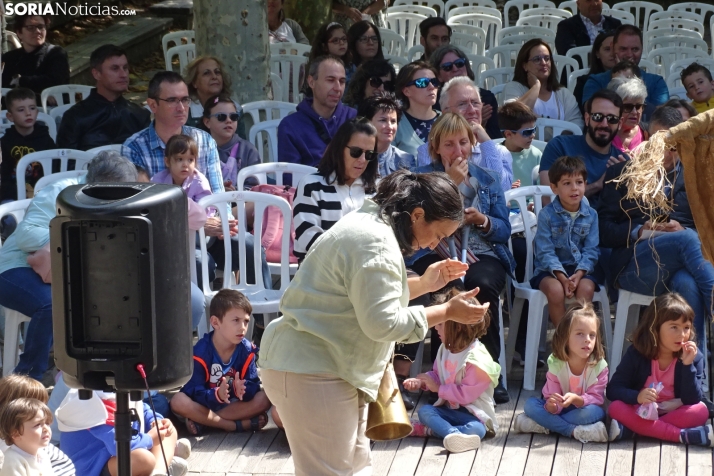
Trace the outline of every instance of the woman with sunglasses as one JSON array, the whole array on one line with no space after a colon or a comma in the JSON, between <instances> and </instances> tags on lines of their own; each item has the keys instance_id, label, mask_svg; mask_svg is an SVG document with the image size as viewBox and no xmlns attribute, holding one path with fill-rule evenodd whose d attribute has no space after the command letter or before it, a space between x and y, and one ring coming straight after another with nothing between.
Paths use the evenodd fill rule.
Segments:
<instances>
[{"instance_id":1,"label":"woman with sunglasses","mask_svg":"<svg viewBox=\"0 0 714 476\"><path fill-rule=\"evenodd\" d=\"M446 84L450 79L460 76L468 76L472 81L476 78L465 53L459 48L449 44L440 47L434 51L429 60L430 64L438 71L437 78L442 85ZM482 104L483 104L481 114L482 115L481 124L490 138L495 139L503 137L498 123L496 114L498 109L498 103L495 95L488 90L480 87L478 89ZM440 111L440 89L434 109Z\"/></svg>"},{"instance_id":2,"label":"woman with sunglasses","mask_svg":"<svg viewBox=\"0 0 714 476\"><path fill-rule=\"evenodd\" d=\"M239 137L236 133L237 126L240 116L237 111L234 101L226 94L211 96L203 106L203 124L216 142L224 184L226 191L236 190L235 186L238 172L245 167L261 163L259 153L252 143ZM246 191L259 182L252 176L246 182L244 186Z\"/></svg>"},{"instance_id":3,"label":"woman with sunglasses","mask_svg":"<svg viewBox=\"0 0 714 476\"><path fill-rule=\"evenodd\" d=\"M436 76L436 71L428 63L421 61L415 61L401 68L397 76L395 87L397 97L402 101L404 110L393 145L398 148L416 157L418 147L427 142L431 128L440 113L432 108L436 102L438 88L440 84Z\"/></svg>"},{"instance_id":4,"label":"woman with sunglasses","mask_svg":"<svg viewBox=\"0 0 714 476\"><path fill-rule=\"evenodd\" d=\"M582 99L585 84L591 75L598 74L612 69L618 63L613 46L614 31L601 32L595 39L592 46L592 51L590 55L590 68L588 74L577 78L573 94L582 112L584 113L584 105Z\"/></svg>"},{"instance_id":5,"label":"woman with sunglasses","mask_svg":"<svg viewBox=\"0 0 714 476\"><path fill-rule=\"evenodd\" d=\"M584 124L584 120L573 95L568 89L560 85L550 46L541 39L533 39L526 42L521 49L517 57L513 80L504 86L504 102L519 100L529 107L540 117L561 120L571 122L582 128Z\"/></svg>"},{"instance_id":6,"label":"woman with sunglasses","mask_svg":"<svg viewBox=\"0 0 714 476\"><path fill-rule=\"evenodd\" d=\"M358 108L366 98L372 97L379 92L393 92L396 74L393 67L388 60L382 59L373 59L362 64L356 71L347 88L343 101L343 103L354 108Z\"/></svg>"},{"instance_id":7,"label":"woman with sunglasses","mask_svg":"<svg viewBox=\"0 0 714 476\"><path fill-rule=\"evenodd\" d=\"M348 50L351 55L353 65L357 67L366 61L373 59L384 59L381 43L381 37L378 27L374 24L368 21L360 21L352 25L347 32L348 42Z\"/></svg>"},{"instance_id":8,"label":"woman with sunglasses","mask_svg":"<svg viewBox=\"0 0 714 476\"><path fill-rule=\"evenodd\" d=\"M617 134L613 140L612 145L628 154L649 138L647 131L640 124L645 106L645 101L647 97L647 90L643 81L639 78L635 77L631 78L622 77L618 77L611 80L608 85L608 89L617 93L623 99L622 117L619 129Z\"/></svg>"}]
</instances>

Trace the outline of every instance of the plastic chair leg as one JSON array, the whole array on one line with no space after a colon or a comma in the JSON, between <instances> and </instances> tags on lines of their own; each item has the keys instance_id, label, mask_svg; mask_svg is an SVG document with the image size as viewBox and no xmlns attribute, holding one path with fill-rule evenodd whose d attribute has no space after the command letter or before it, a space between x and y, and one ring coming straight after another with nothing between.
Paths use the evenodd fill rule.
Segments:
<instances>
[{"instance_id":1,"label":"plastic chair leg","mask_svg":"<svg viewBox=\"0 0 714 476\"><path fill-rule=\"evenodd\" d=\"M514 298L513 303L510 309L510 315L509 334L506 347L506 372L510 374L513 359L520 321L522 311L525 299L521 298Z\"/></svg>"},{"instance_id":2,"label":"plastic chair leg","mask_svg":"<svg viewBox=\"0 0 714 476\"><path fill-rule=\"evenodd\" d=\"M547 303L544 293L539 293L529 301L528 326L528 331L526 339L524 378L523 388L527 390L535 390L535 382L537 366L538 349L543 321L543 309Z\"/></svg>"},{"instance_id":3,"label":"plastic chair leg","mask_svg":"<svg viewBox=\"0 0 714 476\"><path fill-rule=\"evenodd\" d=\"M19 352L19 332L21 323L28 321L27 317L16 311L5 308L5 334L3 356L3 376L11 375L18 362Z\"/></svg>"},{"instance_id":4,"label":"plastic chair leg","mask_svg":"<svg viewBox=\"0 0 714 476\"><path fill-rule=\"evenodd\" d=\"M501 373L503 386L507 389L506 356L504 338L503 315L502 308L502 304L503 303L499 302L499 317L500 339L500 348L499 363L501 367Z\"/></svg>"}]
</instances>

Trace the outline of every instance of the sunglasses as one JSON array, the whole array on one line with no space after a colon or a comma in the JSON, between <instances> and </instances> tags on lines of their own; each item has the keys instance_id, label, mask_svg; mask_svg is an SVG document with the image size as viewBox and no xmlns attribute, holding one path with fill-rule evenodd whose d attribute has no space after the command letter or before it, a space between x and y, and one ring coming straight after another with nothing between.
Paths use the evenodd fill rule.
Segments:
<instances>
[{"instance_id":1,"label":"sunglasses","mask_svg":"<svg viewBox=\"0 0 714 476\"><path fill-rule=\"evenodd\" d=\"M518 130L511 130L509 131L516 134L519 133L525 138L528 138L534 135L537 129L537 127L532 127L534 128L526 128ZM506 131L507 130L501 130L502 133Z\"/></svg>"},{"instance_id":2,"label":"sunglasses","mask_svg":"<svg viewBox=\"0 0 714 476\"><path fill-rule=\"evenodd\" d=\"M590 116L591 120L595 122L595 123L599 123L606 119L608 124L613 125L617 124L620 120L620 117L612 114L605 115L601 113L592 113Z\"/></svg>"},{"instance_id":3,"label":"sunglasses","mask_svg":"<svg viewBox=\"0 0 714 476\"><path fill-rule=\"evenodd\" d=\"M466 61L467 60L463 59L460 58L452 62L448 62L441 65L440 69L446 72L450 72L454 66L458 69L465 67Z\"/></svg>"},{"instance_id":4,"label":"sunglasses","mask_svg":"<svg viewBox=\"0 0 714 476\"><path fill-rule=\"evenodd\" d=\"M383 85L385 91L394 91L394 82L390 80L388 81L384 81L379 77L371 77L369 80L370 86L376 89Z\"/></svg>"},{"instance_id":5,"label":"sunglasses","mask_svg":"<svg viewBox=\"0 0 714 476\"><path fill-rule=\"evenodd\" d=\"M225 122L229 117L232 122L238 122L240 117L241 116L237 113L232 113L228 114L224 113L215 113L217 114L212 114L208 117L216 117L216 119L220 122Z\"/></svg>"},{"instance_id":6,"label":"sunglasses","mask_svg":"<svg viewBox=\"0 0 714 476\"><path fill-rule=\"evenodd\" d=\"M423 77L425 78L419 78L412 81L406 84L406 88L413 85L420 89L427 88L429 84L430 84L436 88L438 88L440 84L437 78L429 78Z\"/></svg>"},{"instance_id":7,"label":"sunglasses","mask_svg":"<svg viewBox=\"0 0 714 476\"><path fill-rule=\"evenodd\" d=\"M364 154L366 161L372 161L378 157L378 153L375 151L366 150L356 146L345 146L350 152L350 156L355 159L359 159Z\"/></svg>"},{"instance_id":8,"label":"sunglasses","mask_svg":"<svg viewBox=\"0 0 714 476\"><path fill-rule=\"evenodd\" d=\"M635 111L639 112L643 110L645 106L645 104L623 104L623 112L626 113L631 113L634 109Z\"/></svg>"}]
</instances>

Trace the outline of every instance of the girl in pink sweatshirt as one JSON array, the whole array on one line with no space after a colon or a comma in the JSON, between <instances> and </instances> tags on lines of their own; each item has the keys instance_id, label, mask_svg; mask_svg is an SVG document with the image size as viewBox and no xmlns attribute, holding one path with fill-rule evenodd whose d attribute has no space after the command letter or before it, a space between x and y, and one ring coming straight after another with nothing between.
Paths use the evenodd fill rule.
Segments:
<instances>
[{"instance_id":1,"label":"girl in pink sweatshirt","mask_svg":"<svg viewBox=\"0 0 714 476\"><path fill-rule=\"evenodd\" d=\"M573 437L584 443L589 442L606 442L608 438L606 428L603 422L605 415L602 405L608 380L608 369L600 336L600 321L593 308L591 303L580 302L570 308L557 326L552 342L553 352L548 360L549 369L546 375L546 383L542 391L543 399L532 397L527 400L524 407L524 412L516 416L514 427L516 431L527 433L548 433L552 431L568 437Z\"/></svg>"},{"instance_id":2,"label":"girl in pink sweatshirt","mask_svg":"<svg viewBox=\"0 0 714 476\"><path fill-rule=\"evenodd\" d=\"M501 369L498 363L494 362L485 347L477 338L485 334L490 322L490 313L487 313L482 322L474 325L465 325L450 321L439 324L435 327L442 341L432 371L404 381L404 388L411 391L422 389L438 393L439 399L434 405L424 405L418 410L419 421L411 421L414 428L411 436L435 436L443 438L444 447L451 452L460 452L478 448L481 440L485 435L494 436L497 428L493 392L498 380ZM455 288L447 298L458 293Z\"/></svg>"}]
</instances>

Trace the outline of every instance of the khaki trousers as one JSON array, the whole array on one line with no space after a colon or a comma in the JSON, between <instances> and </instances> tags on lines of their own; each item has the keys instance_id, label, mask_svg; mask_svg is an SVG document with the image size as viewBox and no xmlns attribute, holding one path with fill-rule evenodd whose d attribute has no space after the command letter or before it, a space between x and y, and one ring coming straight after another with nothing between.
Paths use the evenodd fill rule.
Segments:
<instances>
[{"instance_id":1,"label":"khaki trousers","mask_svg":"<svg viewBox=\"0 0 714 476\"><path fill-rule=\"evenodd\" d=\"M262 369L261 378L266 394L277 409L284 426L294 461L296 476L333 476L372 475L370 440L365 436L367 409L363 394L347 382L333 375L302 374Z\"/></svg>"}]
</instances>

